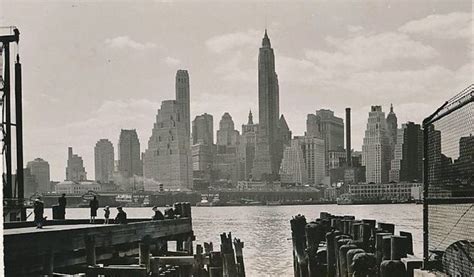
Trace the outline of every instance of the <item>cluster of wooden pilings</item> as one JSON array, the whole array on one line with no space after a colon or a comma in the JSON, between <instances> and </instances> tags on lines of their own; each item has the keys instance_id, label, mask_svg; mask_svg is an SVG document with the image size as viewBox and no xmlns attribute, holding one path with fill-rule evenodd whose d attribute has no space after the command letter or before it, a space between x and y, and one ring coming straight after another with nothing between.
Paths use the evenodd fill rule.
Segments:
<instances>
[{"instance_id":1,"label":"cluster of wooden pilings","mask_svg":"<svg viewBox=\"0 0 474 277\"><path fill-rule=\"evenodd\" d=\"M390 223L384 223L371 219L356 220L354 216L349 215L341 216L336 216L326 212L321 212L319 218L309 223L303 215L297 215L290 220L292 233L294 266L294 277L318 276L339 277L358 277L362 276L379 277L400 277L413 276L413 269L422 267L422 260L413 257L412 233L400 231L399 235L395 235L395 225Z\"/></svg>"}]
</instances>

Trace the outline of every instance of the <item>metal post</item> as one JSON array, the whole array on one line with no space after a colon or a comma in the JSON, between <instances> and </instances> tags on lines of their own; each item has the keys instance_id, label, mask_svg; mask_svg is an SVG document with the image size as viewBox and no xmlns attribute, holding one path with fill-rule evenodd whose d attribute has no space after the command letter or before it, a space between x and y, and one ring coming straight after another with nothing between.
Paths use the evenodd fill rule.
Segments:
<instances>
[{"instance_id":1,"label":"metal post","mask_svg":"<svg viewBox=\"0 0 474 277\"><path fill-rule=\"evenodd\" d=\"M423 128L423 153L424 151L423 160L423 218L423 269L427 269L429 257L428 250L429 231L428 224L429 224L428 219L428 205L427 201L428 195L428 184L429 179L428 175L429 171L428 164L428 138L429 136L428 131L428 126L424 121Z\"/></svg>"},{"instance_id":2,"label":"metal post","mask_svg":"<svg viewBox=\"0 0 474 277\"><path fill-rule=\"evenodd\" d=\"M17 54L17 59L15 65L15 100L16 122L16 145L17 173L16 178L18 186L18 193L17 197L19 201L19 205L21 210L20 215L20 220L26 220L26 211L23 207L24 191L24 182L23 149L23 143L22 120L22 70L19 55Z\"/></svg>"},{"instance_id":3,"label":"metal post","mask_svg":"<svg viewBox=\"0 0 474 277\"><path fill-rule=\"evenodd\" d=\"M5 119L4 126L5 130L4 141L5 151L6 177L6 184L4 184L4 198L8 199L12 199L12 166L11 162L12 158L11 147L11 110L10 79L10 49L9 42L5 42L7 43L3 43L4 49L5 60L4 67L4 88L3 88L5 99Z\"/></svg>"}]
</instances>

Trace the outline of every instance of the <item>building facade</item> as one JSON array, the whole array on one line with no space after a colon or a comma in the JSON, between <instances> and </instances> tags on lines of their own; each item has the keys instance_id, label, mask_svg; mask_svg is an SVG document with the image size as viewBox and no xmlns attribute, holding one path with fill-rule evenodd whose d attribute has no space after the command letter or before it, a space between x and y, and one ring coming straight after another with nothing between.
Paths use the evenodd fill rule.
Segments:
<instances>
[{"instance_id":1,"label":"building facade","mask_svg":"<svg viewBox=\"0 0 474 277\"><path fill-rule=\"evenodd\" d=\"M192 124L192 144L201 144L210 145L214 144L213 121L213 116L209 114L205 113L204 114L196 116Z\"/></svg>"},{"instance_id":2,"label":"building facade","mask_svg":"<svg viewBox=\"0 0 474 277\"><path fill-rule=\"evenodd\" d=\"M362 163L366 168L366 181L369 183L381 183L388 182L389 177L390 159L390 146L388 138L385 116L381 106L372 106L370 111L366 130L362 148L363 152Z\"/></svg>"},{"instance_id":3,"label":"building facade","mask_svg":"<svg viewBox=\"0 0 474 277\"><path fill-rule=\"evenodd\" d=\"M35 190L35 192L43 193L44 192L49 192L51 191L50 180L50 166L48 162L40 158L37 158L32 161L27 162L27 167L29 170L29 175L30 173L33 177L35 181L37 186ZM25 188L26 186L26 180L25 182Z\"/></svg>"},{"instance_id":4,"label":"building facade","mask_svg":"<svg viewBox=\"0 0 474 277\"><path fill-rule=\"evenodd\" d=\"M114 148L112 143L107 139L100 139L96 144L94 149L95 167L95 178L97 182L102 183L108 183L113 181L114 165Z\"/></svg>"},{"instance_id":5,"label":"building facade","mask_svg":"<svg viewBox=\"0 0 474 277\"><path fill-rule=\"evenodd\" d=\"M211 175L215 151L213 128L213 116L206 113L201 115L197 115L192 123L192 142L191 151L192 155L193 175L194 183L205 182L208 186L211 181Z\"/></svg>"},{"instance_id":6,"label":"building facade","mask_svg":"<svg viewBox=\"0 0 474 277\"><path fill-rule=\"evenodd\" d=\"M321 109L316 111L316 116L319 117L320 130L321 136L324 140L325 146L325 159L326 163L325 170L325 174L328 175L330 167L329 166L329 150L337 150L344 149L344 122L342 118L335 116L332 110L325 109Z\"/></svg>"},{"instance_id":7,"label":"building facade","mask_svg":"<svg viewBox=\"0 0 474 277\"><path fill-rule=\"evenodd\" d=\"M269 179L276 179L278 175L281 159L282 148L278 141L279 139L279 89L278 78L275 69L275 59L274 52L267 34L266 29L262 42L262 46L259 51L258 64L258 92L259 114L259 128L257 136L257 140L255 160L253 164L252 177L257 180Z\"/></svg>"},{"instance_id":8,"label":"building facade","mask_svg":"<svg viewBox=\"0 0 474 277\"><path fill-rule=\"evenodd\" d=\"M75 195L81 195L86 193L90 191L94 191L97 192L101 191L101 186L97 182L87 181L65 181L57 184L56 183L55 189L56 193L60 194Z\"/></svg>"},{"instance_id":9,"label":"building facade","mask_svg":"<svg viewBox=\"0 0 474 277\"><path fill-rule=\"evenodd\" d=\"M387 133L389 141L390 147L390 159L394 159L394 153L397 142L397 130L398 128L397 117L393 110L393 106L391 103L390 107L390 111L386 118L387 128Z\"/></svg>"},{"instance_id":10,"label":"building facade","mask_svg":"<svg viewBox=\"0 0 474 277\"><path fill-rule=\"evenodd\" d=\"M82 157L78 156L77 154L73 154L73 150L71 146L68 149L68 157L66 171L66 180L76 182L83 181L87 180L87 174L84 166Z\"/></svg>"},{"instance_id":11,"label":"building facade","mask_svg":"<svg viewBox=\"0 0 474 277\"><path fill-rule=\"evenodd\" d=\"M305 161L303 151L303 147L301 144L302 141L298 139L295 139L291 141L290 145L286 146L283 153L283 157L280 170L280 177L282 183L300 185L308 183L308 176L307 171L305 165Z\"/></svg>"},{"instance_id":12,"label":"building facade","mask_svg":"<svg viewBox=\"0 0 474 277\"><path fill-rule=\"evenodd\" d=\"M300 144L302 149L306 172L308 180L308 183L317 185L321 184L325 176L325 164L326 166L325 157L325 144L324 139L315 137L297 136L293 138Z\"/></svg>"},{"instance_id":13,"label":"building facade","mask_svg":"<svg viewBox=\"0 0 474 277\"><path fill-rule=\"evenodd\" d=\"M412 122L401 125L403 126L397 130L397 139L394 150L393 158L391 162L391 167L389 175L389 180L393 182L407 181L408 182L419 182L422 180L423 172L423 133L420 125Z\"/></svg>"},{"instance_id":14,"label":"building facade","mask_svg":"<svg viewBox=\"0 0 474 277\"><path fill-rule=\"evenodd\" d=\"M119 163L118 170L121 176L125 178L130 178L134 176L142 176L143 168L140 151L140 144L139 140L138 135L135 129L127 130L122 128L120 135L118 147Z\"/></svg>"},{"instance_id":15,"label":"building facade","mask_svg":"<svg viewBox=\"0 0 474 277\"><path fill-rule=\"evenodd\" d=\"M186 125L181 113L181 108L177 101L173 100L167 100L162 102L160 109L158 111L151 136L148 142L148 147L144 154L144 177L155 180L162 184L165 190L185 190L192 189L192 165L190 143L190 139L186 132Z\"/></svg>"}]
</instances>

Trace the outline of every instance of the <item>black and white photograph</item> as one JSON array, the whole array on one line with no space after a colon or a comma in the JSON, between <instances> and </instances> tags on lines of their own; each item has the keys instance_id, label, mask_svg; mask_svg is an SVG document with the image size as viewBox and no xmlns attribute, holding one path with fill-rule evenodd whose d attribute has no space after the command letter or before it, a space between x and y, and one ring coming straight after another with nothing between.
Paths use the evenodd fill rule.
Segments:
<instances>
[{"instance_id":1,"label":"black and white photograph","mask_svg":"<svg viewBox=\"0 0 474 277\"><path fill-rule=\"evenodd\" d=\"M39 0L0 0L0 86L2 118L2 228L0 276L180 277L474 277L474 23L473 0Z\"/></svg>"}]
</instances>

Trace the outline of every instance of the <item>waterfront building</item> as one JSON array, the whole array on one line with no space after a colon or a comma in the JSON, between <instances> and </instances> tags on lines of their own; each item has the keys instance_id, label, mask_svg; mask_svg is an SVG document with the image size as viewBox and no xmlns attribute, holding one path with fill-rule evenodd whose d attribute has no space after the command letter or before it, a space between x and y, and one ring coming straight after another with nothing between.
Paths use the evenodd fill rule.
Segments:
<instances>
[{"instance_id":1,"label":"waterfront building","mask_svg":"<svg viewBox=\"0 0 474 277\"><path fill-rule=\"evenodd\" d=\"M219 123L219 129L217 132L217 151L215 157L213 169L217 171L217 179L230 181L235 185L239 178L240 161L239 157L240 141L240 135L238 130L235 130L234 123L230 114L226 112L222 117Z\"/></svg>"},{"instance_id":2,"label":"waterfront building","mask_svg":"<svg viewBox=\"0 0 474 277\"><path fill-rule=\"evenodd\" d=\"M76 182L83 181L87 180L87 174L83 164L83 160L82 157L78 156L77 154L73 154L73 150L71 146L68 149L68 157L66 171L66 180L68 181L72 181Z\"/></svg>"},{"instance_id":3,"label":"waterfront building","mask_svg":"<svg viewBox=\"0 0 474 277\"><path fill-rule=\"evenodd\" d=\"M242 133L240 143L240 171L241 173L239 179L242 180L248 180L252 179L252 174L253 164L255 157L256 145L258 128L258 124L254 124L253 120L253 116L251 111L249 111L248 120L247 124L242 124Z\"/></svg>"},{"instance_id":4,"label":"waterfront building","mask_svg":"<svg viewBox=\"0 0 474 277\"><path fill-rule=\"evenodd\" d=\"M77 181L67 180L57 184L56 183L55 190L57 194L78 195L82 195L90 191L94 191L97 192L101 191L101 185L96 182L90 181Z\"/></svg>"},{"instance_id":5,"label":"waterfront building","mask_svg":"<svg viewBox=\"0 0 474 277\"><path fill-rule=\"evenodd\" d=\"M349 185L349 193L353 199L358 199L388 200L403 201L412 200L412 190L418 189L422 187L422 183L404 183L391 183L369 184L361 184L363 183Z\"/></svg>"},{"instance_id":6,"label":"waterfront building","mask_svg":"<svg viewBox=\"0 0 474 277\"><path fill-rule=\"evenodd\" d=\"M100 183L108 183L113 181L114 163L114 148L112 143L107 139L100 139L96 144L94 149L95 165L95 180Z\"/></svg>"},{"instance_id":7,"label":"waterfront building","mask_svg":"<svg viewBox=\"0 0 474 277\"><path fill-rule=\"evenodd\" d=\"M122 128L120 135L118 147L119 163L118 170L121 176L125 178L130 178L134 176L142 176L143 171L143 167L142 162L140 155L140 144L139 139L137 133L135 129L127 130Z\"/></svg>"},{"instance_id":8,"label":"waterfront building","mask_svg":"<svg viewBox=\"0 0 474 277\"><path fill-rule=\"evenodd\" d=\"M407 181L409 182L418 181L418 182L422 180L423 158L423 134L420 125L412 122L401 125L403 126L397 130L397 139L394 150L393 158L391 162L391 168L389 174L389 180L393 182Z\"/></svg>"},{"instance_id":9,"label":"waterfront building","mask_svg":"<svg viewBox=\"0 0 474 277\"><path fill-rule=\"evenodd\" d=\"M181 108L177 101L173 100L167 100L162 102L156 118L151 136L148 142L148 147L144 154L144 177L155 180L163 185L164 189L169 190L185 190L192 189L192 167L190 143L190 139L186 132L186 125L181 116Z\"/></svg>"},{"instance_id":10,"label":"waterfront building","mask_svg":"<svg viewBox=\"0 0 474 277\"><path fill-rule=\"evenodd\" d=\"M363 152L362 163L366 168L366 181L370 183L381 183L388 182L389 177L390 157L390 145L388 140L385 116L381 106L372 106L370 111L366 130L362 148Z\"/></svg>"},{"instance_id":11,"label":"waterfront building","mask_svg":"<svg viewBox=\"0 0 474 277\"><path fill-rule=\"evenodd\" d=\"M280 170L280 177L282 183L291 184L298 184L300 185L308 183L307 172L305 166L305 162L302 149L301 140L297 139L291 140L290 145L286 146L283 153L283 157Z\"/></svg>"},{"instance_id":12,"label":"waterfront building","mask_svg":"<svg viewBox=\"0 0 474 277\"><path fill-rule=\"evenodd\" d=\"M300 145L301 145L305 167L307 173L308 183L318 185L322 183L326 175L325 172L325 144L324 139L315 137L301 136L297 136L293 138L298 140Z\"/></svg>"},{"instance_id":13,"label":"waterfront building","mask_svg":"<svg viewBox=\"0 0 474 277\"><path fill-rule=\"evenodd\" d=\"M275 59L274 52L272 47L266 30L262 41L262 45L259 50L258 65L258 92L259 114L259 124L257 138L255 159L253 164L252 177L257 180L270 179L277 179L283 150L279 141L279 92L278 77L275 70Z\"/></svg>"},{"instance_id":14,"label":"waterfront building","mask_svg":"<svg viewBox=\"0 0 474 277\"><path fill-rule=\"evenodd\" d=\"M181 119L184 123L187 137L190 138L190 84L189 75L187 70L178 70L176 74L175 83L175 98L179 107L180 113L182 119Z\"/></svg>"},{"instance_id":15,"label":"waterfront building","mask_svg":"<svg viewBox=\"0 0 474 277\"><path fill-rule=\"evenodd\" d=\"M43 193L44 192L51 192L50 181L50 166L48 162L40 158L37 158L27 163L28 172L34 179L37 186L34 191L35 192ZM26 172L25 175L25 194L26 192L26 186L27 188L26 179Z\"/></svg>"},{"instance_id":16,"label":"waterfront building","mask_svg":"<svg viewBox=\"0 0 474 277\"><path fill-rule=\"evenodd\" d=\"M397 119L396 115L393 110L393 106L391 103L390 107L390 111L386 118L387 132L390 148L390 160L394 159L394 156L395 146L397 142L397 127L398 129Z\"/></svg>"}]
</instances>

